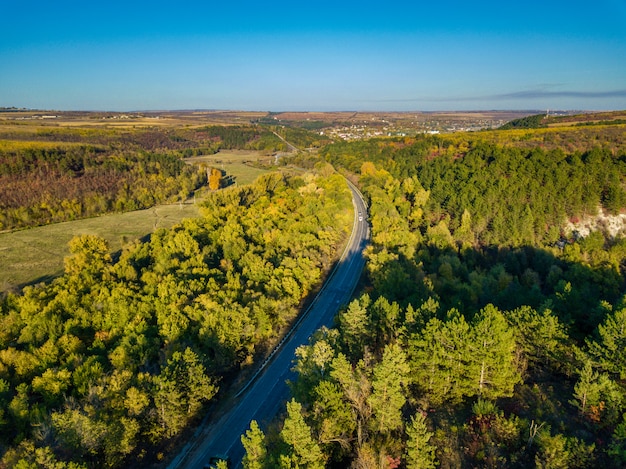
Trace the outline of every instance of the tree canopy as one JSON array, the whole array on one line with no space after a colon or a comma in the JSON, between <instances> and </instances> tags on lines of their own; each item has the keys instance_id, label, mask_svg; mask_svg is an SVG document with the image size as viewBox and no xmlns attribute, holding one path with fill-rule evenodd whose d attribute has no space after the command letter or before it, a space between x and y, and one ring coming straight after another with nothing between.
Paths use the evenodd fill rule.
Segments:
<instances>
[{"instance_id":1,"label":"tree canopy","mask_svg":"<svg viewBox=\"0 0 626 469\"><path fill-rule=\"evenodd\" d=\"M352 217L351 194L343 178L337 174L289 176L277 173L263 176L253 185L216 191L204 202L202 218L186 220L171 230L157 230L148 242L129 245L113 260L103 239L82 234L71 242L64 275L49 284L25 288L21 294L8 294L0 304L0 438L6 449L1 465L38 464L41 457L58 462L58 467L120 467L131 461L154 461L188 425L197 422L207 403L215 399L222 382L266 352L296 316L301 302L316 288L335 259L340 246L345 242Z\"/></svg>"},{"instance_id":2,"label":"tree canopy","mask_svg":"<svg viewBox=\"0 0 626 469\"><path fill-rule=\"evenodd\" d=\"M367 277L361 293L337 315L335 329L322 329L298 353L294 368L299 377L292 385L293 393L330 466L394 468L399 467L622 467L626 460L625 430L626 392L623 363L625 279L624 238L600 231L581 238L566 231L565 223L600 209L616 215L626 207L624 195L626 148L621 144L570 151L567 147L548 149L532 140L550 135L565 140L594 132L549 134L542 128L519 145L512 141L502 146L497 140L521 134L493 132L486 137L425 136L412 139L385 139L333 144L320 151L327 160L353 174L369 203L372 240L365 252ZM265 440L269 461L280 449L270 438ZM619 126L598 131L598 137L619 130Z\"/></svg>"}]
</instances>

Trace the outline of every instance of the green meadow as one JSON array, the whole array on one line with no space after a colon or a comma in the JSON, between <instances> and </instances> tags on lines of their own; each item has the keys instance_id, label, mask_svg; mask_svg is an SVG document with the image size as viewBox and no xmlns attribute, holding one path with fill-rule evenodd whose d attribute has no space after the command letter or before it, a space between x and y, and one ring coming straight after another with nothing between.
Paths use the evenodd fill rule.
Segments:
<instances>
[{"instance_id":1,"label":"green meadow","mask_svg":"<svg viewBox=\"0 0 626 469\"><path fill-rule=\"evenodd\" d=\"M28 284L48 280L63 273L63 259L69 254L68 243L74 236L85 234L97 235L106 239L112 252L119 251L125 245L148 235L159 228L170 228L185 218L191 218L199 215L198 206L190 202L183 204L161 205L149 209L123 213L105 215L93 218L60 223L0 234L0 291L7 291Z\"/></svg>"}]
</instances>

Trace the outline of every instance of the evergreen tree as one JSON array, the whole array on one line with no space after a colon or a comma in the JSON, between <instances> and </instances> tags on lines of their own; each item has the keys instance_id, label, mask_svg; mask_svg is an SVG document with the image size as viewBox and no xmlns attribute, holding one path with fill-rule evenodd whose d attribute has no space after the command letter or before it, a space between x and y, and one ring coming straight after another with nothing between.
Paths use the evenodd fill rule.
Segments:
<instances>
[{"instance_id":1,"label":"evergreen tree","mask_svg":"<svg viewBox=\"0 0 626 469\"><path fill-rule=\"evenodd\" d=\"M465 249L471 248L475 242L475 236L472 230L471 221L471 217L470 212L465 208L461 217L461 221L460 225L455 232L454 236L460 248Z\"/></svg>"},{"instance_id":2,"label":"evergreen tree","mask_svg":"<svg viewBox=\"0 0 626 469\"><path fill-rule=\"evenodd\" d=\"M604 322L598 326L598 341L588 341L591 356L595 359L602 368L608 372L618 376L622 380L626 379L626 308L622 308L608 315Z\"/></svg>"},{"instance_id":3,"label":"evergreen tree","mask_svg":"<svg viewBox=\"0 0 626 469\"><path fill-rule=\"evenodd\" d=\"M351 407L356 423L356 441L357 447L361 447L367 439L367 424L371 418L372 410L370 405L371 383L367 371L367 366L363 360L359 361L357 365L353 366L343 354L338 354L333 361L331 365L331 377L338 383L345 398Z\"/></svg>"},{"instance_id":4,"label":"evergreen tree","mask_svg":"<svg viewBox=\"0 0 626 469\"><path fill-rule=\"evenodd\" d=\"M406 355L399 345L391 344L385 348L381 362L374 366L372 381L372 393L369 398L369 403L373 415L370 424L373 430L380 434L387 434L402 427L402 409L406 401L405 390L410 369L406 361Z\"/></svg>"},{"instance_id":5,"label":"evergreen tree","mask_svg":"<svg viewBox=\"0 0 626 469\"><path fill-rule=\"evenodd\" d=\"M470 363L473 359L469 350L470 327L461 314L453 310L448 313L448 320L444 322L436 318L431 319L426 325L424 330L413 335L409 340L409 347L411 376L416 386L424 395L432 405L439 405L447 401L455 403L459 402L466 396L473 395L477 390L470 371Z\"/></svg>"},{"instance_id":6,"label":"evergreen tree","mask_svg":"<svg viewBox=\"0 0 626 469\"><path fill-rule=\"evenodd\" d=\"M580 410L580 412L593 422L602 427L614 424L619 419L621 406L623 399L623 395L616 383L610 379L606 373L599 373L593 370L592 365L590 361L586 361L583 367L579 372L579 378L574 387L574 396L575 400L571 402Z\"/></svg>"},{"instance_id":7,"label":"evergreen tree","mask_svg":"<svg viewBox=\"0 0 626 469\"><path fill-rule=\"evenodd\" d=\"M433 435L427 428L425 415L418 411L411 419L406 429L408 440L406 446L406 465L407 469L434 469L437 465L435 454L435 446L430 444L430 440Z\"/></svg>"},{"instance_id":8,"label":"evergreen tree","mask_svg":"<svg viewBox=\"0 0 626 469\"><path fill-rule=\"evenodd\" d=\"M613 433L611 441L607 452L614 464L613 467L622 467L626 466L626 414L623 414L621 422L616 427Z\"/></svg>"},{"instance_id":9,"label":"evergreen tree","mask_svg":"<svg viewBox=\"0 0 626 469\"><path fill-rule=\"evenodd\" d=\"M336 383L329 380L323 380L316 387L314 391L314 401L312 409L313 428L320 443L327 446L332 446L335 452L340 455L348 451L356 429L356 423L354 414L350 405L346 400L340 386Z\"/></svg>"},{"instance_id":10,"label":"evergreen tree","mask_svg":"<svg viewBox=\"0 0 626 469\"><path fill-rule=\"evenodd\" d=\"M241 435L241 441L246 453L243 458L242 463L244 469L263 469L266 465L267 450L265 442L265 436L255 420L252 420L250 424L250 429L246 431L245 435Z\"/></svg>"},{"instance_id":11,"label":"evergreen tree","mask_svg":"<svg viewBox=\"0 0 626 469\"><path fill-rule=\"evenodd\" d=\"M348 356L355 359L363 353L363 348L368 342L372 332L369 327L369 321L367 308L369 307L371 301L369 295L365 294L360 297L350 302L347 309L340 313L337 320L339 329L341 332L342 339L345 344Z\"/></svg>"},{"instance_id":12,"label":"evergreen tree","mask_svg":"<svg viewBox=\"0 0 626 469\"><path fill-rule=\"evenodd\" d=\"M280 454L279 459L281 468L298 469L298 468L315 469L323 469L325 464L323 454L319 446L314 440L311 434L311 430L304 420L302 413L302 405L293 399L287 403L287 416L284 422L280 435L282 440L286 445L286 449Z\"/></svg>"},{"instance_id":13,"label":"evergreen tree","mask_svg":"<svg viewBox=\"0 0 626 469\"><path fill-rule=\"evenodd\" d=\"M481 397L489 399L495 399L500 397L511 396L515 385L522 380L515 361L515 350L516 346L514 332L508 325L502 313L494 305L488 305L479 312L474 321L468 344L471 358L471 373L475 388L475 394Z\"/></svg>"},{"instance_id":14,"label":"evergreen tree","mask_svg":"<svg viewBox=\"0 0 626 469\"><path fill-rule=\"evenodd\" d=\"M540 313L529 306L523 306L507 313L507 319L516 335L516 342L523 352L531 367L546 367L557 370L568 368L567 360L568 350L572 348L565 326L561 323L556 315L549 309L543 309Z\"/></svg>"}]
</instances>

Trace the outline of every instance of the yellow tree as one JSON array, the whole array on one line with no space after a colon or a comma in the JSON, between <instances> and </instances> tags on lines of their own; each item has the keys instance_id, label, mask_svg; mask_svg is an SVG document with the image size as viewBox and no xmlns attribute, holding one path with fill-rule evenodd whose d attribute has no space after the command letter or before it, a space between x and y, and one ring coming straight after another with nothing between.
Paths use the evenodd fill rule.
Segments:
<instances>
[{"instance_id":1,"label":"yellow tree","mask_svg":"<svg viewBox=\"0 0 626 469\"><path fill-rule=\"evenodd\" d=\"M211 168L209 175L209 188L214 191L219 189L221 185L222 173L219 169L215 168Z\"/></svg>"}]
</instances>

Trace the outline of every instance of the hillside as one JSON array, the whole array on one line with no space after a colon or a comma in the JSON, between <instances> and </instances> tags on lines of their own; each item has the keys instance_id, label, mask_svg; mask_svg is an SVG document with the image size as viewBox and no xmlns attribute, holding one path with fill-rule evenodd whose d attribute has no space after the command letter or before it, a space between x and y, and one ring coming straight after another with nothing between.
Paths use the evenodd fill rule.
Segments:
<instances>
[{"instance_id":1,"label":"hillside","mask_svg":"<svg viewBox=\"0 0 626 469\"><path fill-rule=\"evenodd\" d=\"M558 113L551 115L549 113L533 115L512 120L499 128L500 130L521 129L525 128L534 129L545 127L559 127L577 125L603 125L626 124L626 111L614 111L612 112L607 112L567 113Z\"/></svg>"},{"instance_id":2,"label":"hillside","mask_svg":"<svg viewBox=\"0 0 626 469\"><path fill-rule=\"evenodd\" d=\"M207 183L207 166L185 164L184 158L202 155L212 155L221 150L253 150L269 154L286 149L286 145L269 130L248 124L238 125L206 125L206 121L196 117L196 126L183 125L183 117L90 113L47 114L43 113L5 112L0 119L0 231L72 220L113 212L125 212L185 200L196 190Z\"/></svg>"},{"instance_id":3,"label":"hillside","mask_svg":"<svg viewBox=\"0 0 626 469\"><path fill-rule=\"evenodd\" d=\"M272 173L260 177L254 184L215 192L203 202L201 217L186 220L168 230L159 228L147 241L126 245L117 259L111 258L106 240L94 235L80 235L69 241L70 255L64 261L64 274L49 283L26 288L19 294L9 294L0 299L0 467L31 467L44 461L56 468L134 467L152 464L169 455L186 429L200 421L208 405L219 399L219 391L270 349L297 315L301 304L329 270L346 238L353 217L350 192L341 176L308 173L295 176Z\"/></svg>"},{"instance_id":4,"label":"hillside","mask_svg":"<svg viewBox=\"0 0 626 469\"><path fill-rule=\"evenodd\" d=\"M625 340L626 239L602 229L581 236L570 229L569 221L583 222L601 206L616 217L625 209L626 147L622 123L595 126L513 130L332 144L321 151L324 158L354 175L370 203L372 243L367 252L367 286L340 314L333 329L323 329L298 351L298 377L282 423L263 431L253 422L243 442L248 449L244 467L273 467L283 460L326 467L380 467L433 468L508 467L618 468L626 465L626 362L622 346Z\"/></svg>"}]
</instances>

